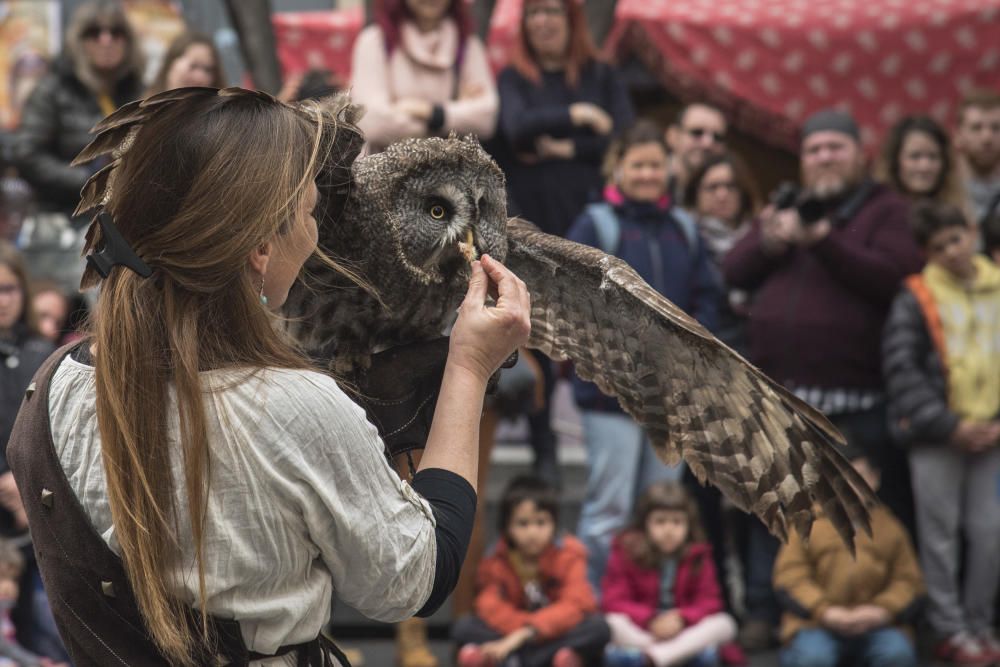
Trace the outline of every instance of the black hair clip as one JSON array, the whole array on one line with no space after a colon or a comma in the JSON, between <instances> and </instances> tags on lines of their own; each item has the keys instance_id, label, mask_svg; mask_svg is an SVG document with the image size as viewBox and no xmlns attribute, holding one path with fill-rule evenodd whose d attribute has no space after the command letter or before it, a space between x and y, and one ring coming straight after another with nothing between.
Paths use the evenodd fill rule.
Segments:
<instances>
[{"instance_id":1,"label":"black hair clip","mask_svg":"<svg viewBox=\"0 0 1000 667\"><path fill-rule=\"evenodd\" d=\"M86 256L87 264L104 278L108 277L112 268L118 264L130 269L143 278L151 277L152 270L142 259L138 257L123 237L113 222L111 215L103 210L96 218L101 227L103 248L98 251L93 251Z\"/></svg>"}]
</instances>

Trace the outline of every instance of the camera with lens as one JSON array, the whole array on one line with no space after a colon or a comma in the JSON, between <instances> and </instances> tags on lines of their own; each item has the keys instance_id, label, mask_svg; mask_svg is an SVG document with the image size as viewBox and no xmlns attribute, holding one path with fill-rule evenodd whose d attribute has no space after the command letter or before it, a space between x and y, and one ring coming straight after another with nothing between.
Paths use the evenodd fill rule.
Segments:
<instances>
[{"instance_id":1,"label":"camera with lens","mask_svg":"<svg viewBox=\"0 0 1000 667\"><path fill-rule=\"evenodd\" d=\"M809 192L802 190L794 183L785 181L775 190L771 197L771 202L777 210L785 210L794 209L798 214L802 225L807 226L814 224L826 217L827 212L824 203Z\"/></svg>"}]
</instances>

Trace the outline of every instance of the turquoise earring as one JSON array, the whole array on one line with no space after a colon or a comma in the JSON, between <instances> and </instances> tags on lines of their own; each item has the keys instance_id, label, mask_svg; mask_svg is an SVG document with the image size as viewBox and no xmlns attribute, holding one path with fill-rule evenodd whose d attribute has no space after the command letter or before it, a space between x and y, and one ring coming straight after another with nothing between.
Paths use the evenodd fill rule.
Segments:
<instances>
[{"instance_id":1,"label":"turquoise earring","mask_svg":"<svg viewBox=\"0 0 1000 667\"><path fill-rule=\"evenodd\" d=\"M259 298L262 305L266 306L268 303L268 299L263 293L264 286L264 282L262 278L260 289Z\"/></svg>"}]
</instances>

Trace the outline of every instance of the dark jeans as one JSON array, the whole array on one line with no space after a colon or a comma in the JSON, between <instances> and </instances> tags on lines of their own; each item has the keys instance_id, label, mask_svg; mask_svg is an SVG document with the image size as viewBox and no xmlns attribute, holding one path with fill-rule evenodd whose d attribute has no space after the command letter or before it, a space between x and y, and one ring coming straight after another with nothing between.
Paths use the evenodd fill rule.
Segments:
<instances>
[{"instance_id":1,"label":"dark jeans","mask_svg":"<svg viewBox=\"0 0 1000 667\"><path fill-rule=\"evenodd\" d=\"M726 535L726 527L722 509L722 496L716 487L702 485L688 467L684 468L683 481L688 491L694 498L698 506L701 522L713 552L713 558L717 573L717 577L723 596L723 600L727 611L732 612L732 603L730 596L727 558L729 550Z\"/></svg>"},{"instance_id":2,"label":"dark jeans","mask_svg":"<svg viewBox=\"0 0 1000 667\"><path fill-rule=\"evenodd\" d=\"M529 442L534 456L533 469L536 474L557 488L560 484L560 473L557 460L557 441L556 436L551 426L551 411L552 397L556 381L556 377L552 361L545 355L535 350L528 350L535 358L541 369L544 381L545 404L542 409L527 416L529 431Z\"/></svg>"},{"instance_id":3,"label":"dark jeans","mask_svg":"<svg viewBox=\"0 0 1000 667\"><path fill-rule=\"evenodd\" d=\"M520 667L548 667L557 651L565 647L573 649L589 667L598 667L601 663L605 646L610 640L610 629L600 614L592 614L564 634L549 641L527 644L516 652ZM504 637L476 616L472 615L458 619L452 627L452 636L459 646L467 644L483 644Z\"/></svg>"},{"instance_id":4,"label":"dark jeans","mask_svg":"<svg viewBox=\"0 0 1000 667\"><path fill-rule=\"evenodd\" d=\"M906 452L892 442L888 429L886 406L882 404L865 411L830 416L831 422L859 447L867 453L870 460L881 472L881 485L877 495L907 530L911 538L916 544L915 516L909 463Z\"/></svg>"},{"instance_id":5,"label":"dark jeans","mask_svg":"<svg viewBox=\"0 0 1000 667\"><path fill-rule=\"evenodd\" d=\"M822 629L809 629L798 632L787 647L782 650L780 656L780 667L836 667L841 664L857 667L917 667L917 658L914 646L904 634L895 628L882 628L857 637L842 637Z\"/></svg>"},{"instance_id":6,"label":"dark jeans","mask_svg":"<svg viewBox=\"0 0 1000 667\"><path fill-rule=\"evenodd\" d=\"M746 588L746 612L749 619L761 620L773 625L777 625L781 611L772 584L773 570L780 543L755 516L748 517L745 572Z\"/></svg>"}]
</instances>

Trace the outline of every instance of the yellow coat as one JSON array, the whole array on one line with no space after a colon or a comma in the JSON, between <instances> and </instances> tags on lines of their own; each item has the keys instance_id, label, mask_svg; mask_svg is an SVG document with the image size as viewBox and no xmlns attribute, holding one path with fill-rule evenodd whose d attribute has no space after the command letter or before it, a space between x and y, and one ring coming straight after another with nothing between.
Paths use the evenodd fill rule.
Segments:
<instances>
[{"instance_id":1,"label":"yellow coat","mask_svg":"<svg viewBox=\"0 0 1000 667\"><path fill-rule=\"evenodd\" d=\"M857 560L853 558L828 519L820 517L813 525L808 542L804 542L797 533L793 533L780 551L775 564L773 582L775 590L788 607L797 608L798 614L786 611L782 618L781 639L787 642L800 630L820 626L819 618L831 606L855 607L865 604L873 604L885 608L894 619L922 597L925 589L921 571L908 534L892 513L881 505L871 511L873 538L860 531L856 540Z\"/></svg>"},{"instance_id":2,"label":"yellow coat","mask_svg":"<svg viewBox=\"0 0 1000 667\"><path fill-rule=\"evenodd\" d=\"M929 263L924 269L923 276L939 314L946 357L943 361L947 371L949 407L962 418L989 420L1000 414L1000 269L986 257L975 256L976 276L971 285L964 284L939 265Z\"/></svg>"}]
</instances>

